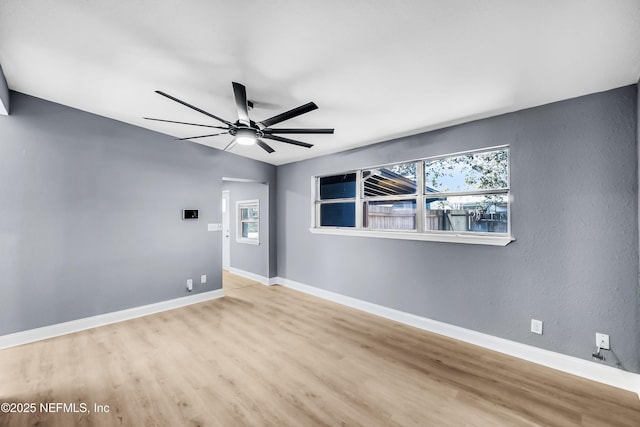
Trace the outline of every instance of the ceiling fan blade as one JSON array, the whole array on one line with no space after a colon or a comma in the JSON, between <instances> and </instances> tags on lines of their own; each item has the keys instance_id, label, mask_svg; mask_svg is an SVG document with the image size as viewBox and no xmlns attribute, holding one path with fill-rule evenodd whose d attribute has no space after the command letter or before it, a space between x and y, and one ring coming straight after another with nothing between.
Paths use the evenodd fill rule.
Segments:
<instances>
[{"instance_id":1,"label":"ceiling fan blade","mask_svg":"<svg viewBox=\"0 0 640 427\"><path fill-rule=\"evenodd\" d=\"M261 147L263 149L268 153L273 153L275 150L267 144L259 139L256 140L257 145Z\"/></svg>"},{"instance_id":2,"label":"ceiling fan blade","mask_svg":"<svg viewBox=\"0 0 640 427\"><path fill-rule=\"evenodd\" d=\"M269 128L261 130L266 134L333 134L335 129L326 128L306 129L284 128Z\"/></svg>"},{"instance_id":3,"label":"ceiling fan blade","mask_svg":"<svg viewBox=\"0 0 640 427\"><path fill-rule=\"evenodd\" d=\"M169 120L144 117L143 118L143 119L155 121L172 123L181 124L182 124L205 127L210 128L223 129L227 129L226 127L216 126L201 124L185 122Z\"/></svg>"},{"instance_id":4,"label":"ceiling fan blade","mask_svg":"<svg viewBox=\"0 0 640 427\"><path fill-rule=\"evenodd\" d=\"M290 119L314 110L318 108L317 104L310 102L306 104L264 120L258 123L267 128L273 125Z\"/></svg>"},{"instance_id":5,"label":"ceiling fan blade","mask_svg":"<svg viewBox=\"0 0 640 427\"><path fill-rule=\"evenodd\" d=\"M183 101L168 94L157 90L155 92L161 95L192 109L226 124L227 125L231 126L231 123L223 119L205 111L201 109Z\"/></svg>"},{"instance_id":6,"label":"ceiling fan blade","mask_svg":"<svg viewBox=\"0 0 640 427\"><path fill-rule=\"evenodd\" d=\"M279 105L274 103L270 103L253 99L248 99L247 103L250 109L256 108L271 109L276 109L283 108Z\"/></svg>"},{"instance_id":7,"label":"ceiling fan blade","mask_svg":"<svg viewBox=\"0 0 640 427\"><path fill-rule=\"evenodd\" d=\"M236 144L236 142L234 138L224 149L223 151L228 151L232 149Z\"/></svg>"},{"instance_id":8,"label":"ceiling fan blade","mask_svg":"<svg viewBox=\"0 0 640 427\"><path fill-rule=\"evenodd\" d=\"M210 137L226 134L228 134L228 132L222 132L220 133L212 134L196 136L183 138L177 138L177 140L188 140L201 138Z\"/></svg>"},{"instance_id":9,"label":"ceiling fan blade","mask_svg":"<svg viewBox=\"0 0 640 427\"><path fill-rule=\"evenodd\" d=\"M301 146L306 148L310 148L314 146L311 144L291 139L282 137L275 135L266 134L265 133L264 138L278 141L295 145Z\"/></svg>"},{"instance_id":10,"label":"ceiling fan blade","mask_svg":"<svg viewBox=\"0 0 640 427\"><path fill-rule=\"evenodd\" d=\"M239 122L246 126L250 126L250 120L248 114L248 104L247 99L246 90L245 86L241 84L236 82L232 82L234 93L235 100L238 113Z\"/></svg>"}]
</instances>

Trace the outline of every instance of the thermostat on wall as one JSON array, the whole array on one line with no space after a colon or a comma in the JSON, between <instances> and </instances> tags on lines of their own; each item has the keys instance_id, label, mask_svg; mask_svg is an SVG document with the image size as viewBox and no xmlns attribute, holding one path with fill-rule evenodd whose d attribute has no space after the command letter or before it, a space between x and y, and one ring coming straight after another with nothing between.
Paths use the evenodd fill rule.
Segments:
<instances>
[{"instance_id":1,"label":"thermostat on wall","mask_svg":"<svg viewBox=\"0 0 640 427\"><path fill-rule=\"evenodd\" d=\"M190 209L185 209L181 212L183 212L183 220L192 219L198 219L198 210Z\"/></svg>"}]
</instances>

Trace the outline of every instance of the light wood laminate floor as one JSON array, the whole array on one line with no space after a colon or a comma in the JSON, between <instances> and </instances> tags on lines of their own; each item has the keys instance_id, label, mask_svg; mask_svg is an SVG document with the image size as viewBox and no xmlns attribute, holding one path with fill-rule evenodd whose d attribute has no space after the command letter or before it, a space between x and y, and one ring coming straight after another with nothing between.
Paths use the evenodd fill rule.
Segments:
<instances>
[{"instance_id":1,"label":"light wood laminate floor","mask_svg":"<svg viewBox=\"0 0 640 427\"><path fill-rule=\"evenodd\" d=\"M341 425L384 426L640 426L640 401L636 395L350 309L280 286L268 287L225 273L225 298L0 351L0 403L68 403L85 404L92 412L94 404L109 405L109 413L62 413L0 414L0 426L263 426L334 426Z\"/></svg>"}]
</instances>

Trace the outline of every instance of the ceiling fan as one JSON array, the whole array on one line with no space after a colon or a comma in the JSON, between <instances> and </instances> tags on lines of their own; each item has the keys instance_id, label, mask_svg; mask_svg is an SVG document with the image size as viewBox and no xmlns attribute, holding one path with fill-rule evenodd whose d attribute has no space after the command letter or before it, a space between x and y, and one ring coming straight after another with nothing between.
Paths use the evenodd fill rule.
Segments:
<instances>
[{"instance_id":1,"label":"ceiling fan","mask_svg":"<svg viewBox=\"0 0 640 427\"><path fill-rule=\"evenodd\" d=\"M226 126L217 126L202 124L144 117L147 120L190 125L225 130L221 132L178 139L185 140L210 137L228 134L235 138L224 148L225 152L231 149L237 144L244 145L252 145L256 144L268 153L276 151L262 139L267 139L308 148L314 146L311 144L280 136L280 134L333 134L335 129L329 128L303 129L297 128L272 128L272 126L319 108L316 104L311 102L261 121L255 122L249 118L248 111L251 101L247 101L246 89L244 85L236 82L232 82L234 94L238 115L238 120L233 123L208 112L161 91L154 91L159 94L216 120L224 124Z\"/></svg>"}]
</instances>

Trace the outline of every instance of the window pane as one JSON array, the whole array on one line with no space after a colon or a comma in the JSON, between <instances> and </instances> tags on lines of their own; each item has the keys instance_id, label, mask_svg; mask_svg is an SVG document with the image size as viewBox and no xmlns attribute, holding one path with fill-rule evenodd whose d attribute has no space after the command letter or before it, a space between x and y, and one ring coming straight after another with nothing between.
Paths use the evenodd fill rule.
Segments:
<instances>
[{"instance_id":1,"label":"window pane","mask_svg":"<svg viewBox=\"0 0 640 427\"><path fill-rule=\"evenodd\" d=\"M353 198L356 194L356 173L345 174L320 178L320 199L322 200L342 198Z\"/></svg>"},{"instance_id":2,"label":"window pane","mask_svg":"<svg viewBox=\"0 0 640 427\"><path fill-rule=\"evenodd\" d=\"M462 192L491 189L507 189L509 185L508 178L509 156L508 148L494 151L479 153L471 153L455 157L425 161L425 193L440 192Z\"/></svg>"},{"instance_id":3,"label":"window pane","mask_svg":"<svg viewBox=\"0 0 640 427\"><path fill-rule=\"evenodd\" d=\"M256 241L259 237L259 224L256 222L243 222L242 225L242 238L256 239Z\"/></svg>"},{"instance_id":4,"label":"window pane","mask_svg":"<svg viewBox=\"0 0 640 427\"><path fill-rule=\"evenodd\" d=\"M323 226L350 227L355 227L355 202L348 203L338 203L320 204L320 225Z\"/></svg>"},{"instance_id":5,"label":"window pane","mask_svg":"<svg viewBox=\"0 0 640 427\"><path fill-rule=\"evenodd\" d=\"M259 217L259 210L257 206L252 206L254 207L242 207L241 210L241 216L242 220L251 220L249 219L257 220Z\"/></svg>"},{"instance_id":6,"label":"window pane","mask_svg":"<svg viewBox=\"0 0 640 427\"><path fill-rule=\"evenodd\" d=\"M365 197L397 195L415 194L417 185L416 176L416 163L406 163L402 164L379 168L363 171L363 193Z\"/></svg>"},{"instance_id":7,"label":"window pane","mask_svg":"<svg viewBox=\"0 0 640 427\"><path fill-rule=\"evenodd\" d=\"M372 201L364 202L364 219L363 223L364 227L372 229L393 230L416 230L416 200L397 200L395 201Z\"/></svg>"},{"instance_id":8,"label":"window pane","mask_svg":"<svg viewBox=\"0 0 640 427\"><path fill-rule=\"evenodd\" d=\"M425 230L436 230L508 233L508 194L492 194L488 195L458 196L427 199L425 209Z\"/></svg>"}]
</instances>

